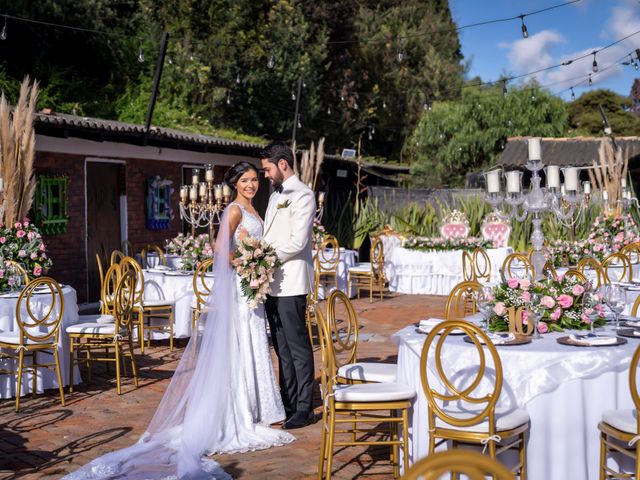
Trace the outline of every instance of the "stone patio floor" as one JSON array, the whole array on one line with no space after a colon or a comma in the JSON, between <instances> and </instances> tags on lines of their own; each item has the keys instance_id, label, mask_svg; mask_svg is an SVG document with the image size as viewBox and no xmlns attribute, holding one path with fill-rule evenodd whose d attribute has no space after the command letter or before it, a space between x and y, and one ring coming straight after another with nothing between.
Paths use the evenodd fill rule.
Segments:
<instances>
[{"instance_id":1,"label":"stone patio floor","mask_svg":"<svg viewBox=\"0 0 640 480\"><path fill-rule=\"evenodd\" d=\"M139 388L135 388L130 378L123 378L123 395L117 396L114 369L107 373L103 365L94 365L92 383L77 386L73 394L67 394L65 408L60 405L57 391L53 390L34 398L25 396L19 413L14 413L14 399L0 400L0 479L56 479L101 455L135 443L148 424L165 390L184 349L185 341L181 341L171 353L167 342L157 342L137 359L139 371ZM359 345L359 360L395 362L397 350L389 337L405 325L430 316L442 316L446 297L387 294L382 302L375 300L371 305L367 298L354 301L362 332L370 337ZM321 429L319 422L293 432L298 440L286 446L242 454L215 456L216 460L235 478L276 479L308 479L316 477ZM334 479L381 479L392 478L387 448L349 447L335 453ZM316 412L320 412L320 395L316 391ZM316 349L316 370L319 362L319 353Z\"/></svg>"}]
</instances>

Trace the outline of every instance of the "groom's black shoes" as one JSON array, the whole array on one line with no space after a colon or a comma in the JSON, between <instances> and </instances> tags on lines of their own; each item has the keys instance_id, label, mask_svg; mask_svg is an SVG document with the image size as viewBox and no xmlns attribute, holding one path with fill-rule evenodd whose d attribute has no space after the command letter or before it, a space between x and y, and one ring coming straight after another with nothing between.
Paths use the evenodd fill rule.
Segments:
<instances>
[{"instance_id":1,"label":"groom's black shoes","mask_svg":"<svg viewBox=\"0 0 640 480\"><path fill-rule=\"evenodd\" d=\"M291 416L288 420L286 420L282 426L283 429L295 429L304 427L311 424L315 420L315 416L313 413L298 411Z\"/></svg>"}]
</instances>

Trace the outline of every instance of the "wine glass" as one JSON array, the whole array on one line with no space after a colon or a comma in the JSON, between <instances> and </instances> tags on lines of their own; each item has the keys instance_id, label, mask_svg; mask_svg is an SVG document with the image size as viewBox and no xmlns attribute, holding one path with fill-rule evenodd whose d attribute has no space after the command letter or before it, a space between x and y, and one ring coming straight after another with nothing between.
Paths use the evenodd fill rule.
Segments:
<instances>
[{"instance_id":1,"label":"wine glass","mask_svg":"<svg viewBox=\"0 0 640 480\"><path fill-rule=\"evenodd\" d=\"M595 328L594 323L598 316L597 306L602 303L602 296L597 292L592 290L588 290L584 292L582 299L583 312L588 316L591 322L590 325L590 336L595 336Z\"/></svg>"},{"instance_id":2,"label":"wine glass","mask_svg":"<svg viewBox=\"0 0 640 480\"><path fill-rule=\"evenodd\" d=\"M494 299L495 299L492 287L486 285L476 292L476 304L479 310L482 315L482 328L485 333L488 333L488 328L489 318Z\"/></svg>"},{"instance_id":3,"label":"wine glass","mask_svg":"<svg viewBox=\"0 0 640 480\"><path fill-rule=\"evenodd\" d=\"M540 302L541 296L536 293L532 293L528 309L530 313L534 326L534 330L532 336L533 339L543 339L538 330L538 326L540 319L542 315L542 307Z\"/></svg>"},{"instance_id":4,"label":"wine glass","mask_svg":"<svg viewBox=\"0 0 640 480\"><path fill-rule=\"evenodd\" d=\"M626 308L626 292L620 285L614 284L610 284L606 286L604 299L607 305L614 314L616 330L619 328L619 314Z\"/></svg>"}]
</instances>

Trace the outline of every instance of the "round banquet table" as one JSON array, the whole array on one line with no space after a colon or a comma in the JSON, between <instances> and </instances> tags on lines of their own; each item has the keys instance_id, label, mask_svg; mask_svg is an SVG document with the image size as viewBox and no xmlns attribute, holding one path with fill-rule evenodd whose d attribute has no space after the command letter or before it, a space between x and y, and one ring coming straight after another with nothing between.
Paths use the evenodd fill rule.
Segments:
<instances>
[{"instance_id":1,"label":"round banquet table","mask_svg":"<svg viewBox=\"0 0 640 480\"><path fill-rule=\"evenodd\" d=\"M79 319L76 290L69 286L64 286L62 290L64 301L64 312L60 324L58 351L63 382L64 386L68 385L69 353L69 340L66 334L66 327L78 323ZM0 330L4 332L19 331L15 315L19 292L0 294ZM38 368L37 373L37 393L41 393L46 389L58 389L58 383L56 374L54 369ZM16 395L17 375L4 374L0 376L0 398L10 398ZM47 311L51 303L51 296L46 294L32 296L32 308L35 315L42 315ZM31 394L31 373L25 373L22 378L22 395ZM5 358L0 360L0 368L17 369L17 360ZM81 378L79 372L75 366L74 383L81 383ZM42 361L48 363L53 363L53 355L48 355ZM39 353L40 357L47 354ZM31 362L28 358L24 363Z\"/></svg>"},{"instance_id":2,"label":"round banquet table","mask_svg":"<svg viewBox=\"0 0 640 480\"><path fill-rule=\"evenodd\" d=\"M180 270L166 270L146 269L144 273L145 286L144 291L144 300L157 300L159 299L175 301L173 334L174 338L183 338L191 336L191 308L195 303L195 295L193 291L193 272L188 272ZM168 332L156 330L152 330L152 339L156 340L168 338Z\"/></svg>"},{"instance_id":3,"label":"round banquet table","mask_svg":"<svg viewBox=\"0 0 640 480\"><path fill-rule=\"evenodd\" d=\"M393 251L390 264L386 273L389 280L389 289L396 292L410 294L448 295L455 285L463 281L462 262L462 250L428 252L400 247L395 247ZM500 269L506 257L512 250L508 248L487 249L491 264L491 282L500 282Z\"/></svg>"},{"instance_id":4,"label":"round banquet table","mask_svg":"<svg viewBox=\"0 0 640 480\"><path fill-rule=\"evenodd\" d=\"M355 288L351 292L347 292L348 274L348 268L356 265L357 261L357 251L343 248L340 248L340 259L338 265L338 289L352 297L355 295ZM324 285L320 285L318 291L319 299L324 299L326 294ZM325 257L331 259L333 254L333 249L327 249ZM315 256L317 252L313 250L313 255Z\"/></svg>"},{"instance_id":5,"label":"round banquet table","mask_svg":"<svg viewBox=\"0 0 640 480\"><path fill-rule=\"evenodd\" d=\"M568 333L543 334L543 339L522 346L497 346L502 364L504 381L497 407L506 409L525 408L531 419L527 450L527 470L529 480L597 479L599 460L599 433L597 426L605 410L634 408L629 390L628 369L631 358L640 340L628 339L628 344L612 347L576 347L560 345L555 339ZM410 414L410 462L414 462L428 454L428 402L423 392L420 377L420 355L426 336L416 332L415 326L407 326L391 337L398 346L398 381L414 387L417 393ZM443 364L446 371L461 373L455 378L473 379L477 370L477 353L474 346L463 341L461 337L449 336L443 351ZM435 362L428 362L429 375L435 375Z\"/></svg>"}]
</instances>

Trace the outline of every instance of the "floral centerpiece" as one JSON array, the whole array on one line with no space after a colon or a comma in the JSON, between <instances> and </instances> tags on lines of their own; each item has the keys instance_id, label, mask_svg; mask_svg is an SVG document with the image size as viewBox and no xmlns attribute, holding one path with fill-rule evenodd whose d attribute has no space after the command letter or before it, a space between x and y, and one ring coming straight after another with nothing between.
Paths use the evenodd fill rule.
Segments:
<instances>
[{"instance_id":1,"label":"floral centerpiece","mask_svg":"<svg viewBox=\"0 0 640 480\"><path fill-rule=\"evenodd\" d=\"M527 279L509 279L493 288L494 298L489 323L491 331L507 331L509 327L508 307L531 307L534 296L538 299L538 304L534 306L541 315L537 330L542 334L551 331L561 331L565 329L590 329L591 320L589 316L593 314L593 310L584 309L582 305L582 298L588 286L582 285L577 279L560 276L556 278L547 278L534 283ZM595 326L604 325L604 312L599 304ZM523 322L526 322L528 313L526 309L522 313Z\"/></svg>"},{"instance_id":2,"label":"floral centerpiece","mask_svg":"<svg viewBox=\"0 0 640 480\"><path fill-rule=\"evenodd\" d=\"M258 304L263 302L270 291L270 284L273 280L273 274L276 268L281 264L273 247L262 240L254 237L248 237L241 241L234 255L232 263L236 271L240 278L240 285L243 295L247 298L250 308L257 308Z\"/></svg>"},{"instance_id":3,"label":"floral centerpiece","mask_svg":"<svg viewBox=\"0 0 640 480\"><path fill-rule=\"evenodd\" d=\"M15 275L10 275L6 266L5 262L14 261L22 266L26 271L29 277L39 277L45 274L52 266L52 260L48 257L45 244L39 231L26 217L22 222L17 222L12 226L0 225L0 258L2 263L0 267L0 290L5 290L14 286L17 280Z\"/></svg>"},{"instance_id":4,"label":"floral centerpiece","mask_svg":"<svg viewBox=\"0 0 640 480\"><path fill-rule=\"evenodd\" d=\"M324 240L326 233L326 229L318 219L314 219L313 223L312 236L312 249L317 250Z\"/></svg>"},{"instance_id":5,"label":"floral centerpiece","mask_svg":"<svg viewBox=\"0 0 640 480\"><path fill-rule=\"evenodd\" d=\"M166 248L166 253L171 254L180 255L181 259L181 269L189 271L193 271L205 260L213 257L213 251L210 243L208 234L201 234L194 237L193 235L185 235L181 233L168 242Z\"/></svg>"},{"instance_id":6,"label":"floral centerpiece","mask_svg":"<svg viewBox=\"0 0 640 480\"><path fill-rule=\"evenodd\" d=\"M412 237L404 240L402 246L405 248L424 251L436 251L463 250L472 251L478 248L493 248L493 242L479 237L455 238L431 237Z\"/></svg>"}]
</instances>

